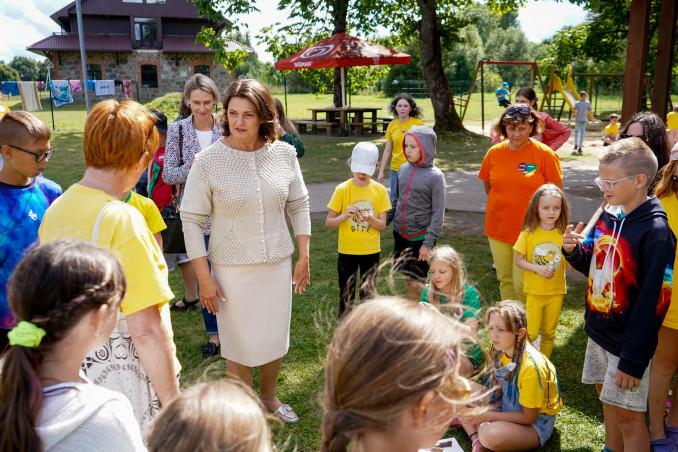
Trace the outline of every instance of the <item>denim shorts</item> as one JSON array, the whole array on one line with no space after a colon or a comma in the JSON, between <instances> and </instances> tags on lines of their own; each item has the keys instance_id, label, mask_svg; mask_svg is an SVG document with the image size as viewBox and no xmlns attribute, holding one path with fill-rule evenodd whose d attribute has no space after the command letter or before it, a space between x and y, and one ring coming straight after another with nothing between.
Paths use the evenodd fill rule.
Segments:
<instances>
[{"instance_id":1,"label":"denim shorts","mask_svg":"<svg viewBox=\"0 0 678 452\"><path fill-rule=\"evenodd\" d=\"M555 420L555 416L541 413L543 414L539 414L534 424L532 424L533 428L537 431L538 437L539 435L540 446L543 447L552 435L554 428Z\"/></svg>"},{"instance_id":2,"label":"denim shorts","mask_svg":"<svg viewBox=\"0 0 678 452\"><path fill-rule=\"evenodd\" d=\"M582 384L601 384L602 387L599 398L601 402L636 412L646 412L649 388L650 363L646 368L640 382L640 385L630 390L618 387L616 383L616 372L620 358L608 352L589 337L587 344L582 375Z\"/></svg>"}]
</instances>

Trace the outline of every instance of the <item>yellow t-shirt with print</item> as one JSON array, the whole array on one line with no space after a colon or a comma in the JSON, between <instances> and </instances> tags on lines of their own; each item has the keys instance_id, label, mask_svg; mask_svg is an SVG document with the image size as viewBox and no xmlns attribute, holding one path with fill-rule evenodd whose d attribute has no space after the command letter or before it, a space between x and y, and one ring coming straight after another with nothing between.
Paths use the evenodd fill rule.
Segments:
<instances>
[{"instance_id":1,"label":"yellow t-shirt with print","mask_svg":"<svg viewBox=\"0 0 678 452\"><path fill-rule=\"evenodd\" d=\"M678 199L674 193L659 199L666 212L670 228L675 235L678 235ZM676 280L674 277L674 287L672 291L670 304L662 325L672 329L678 329L678 287L676 287ZM673 268L678 270L678 253L675 258Z\"/></svg>"},{"instance_id":2,"label":"yellow t-shirt with print","mask_svg":"<svg viewBox=\"0 0 678 452\"><path fill-rule=\"evenodd\" d=\"M669 130L673 130L678 129L678 112L672 111L667 114L667 127Z\"/></svg>"},{"instance_id":3,"label":"yellow t-shirt with print","mask_svg":"<svg viewBox=\"0 0 678 452\"><path fill-rule=\"evenodd\" d=\"M520 405L526 408L539 409L539 414L556 415L562 408L563 402L559 392L556 370L552 363L526 340L525 348L521 361L517 381ZM502 367L507 365L512 361L503 354L500 360Z\"/></svg>"},{"instance_id":4,"label":"yellow t-shirt with print","mask_svg":"<svg viewBox=\"0 0 678 452\"><path fill-rule=\"evenodd\" d=\"M162 306L174 297L169 285L167 267L160 249L139 211L103 191L78 184L74 184L68 189L52 204L45 214L39 230L40 243L69 238L91 241L96 219L100 212L107 203L115 203L107 209L101 219L97 244L102 247L111 250L121 263L127 282L127 292L121 304L122 314L129 315L152 306Z\"/></svg>"},{"instance_id":5,"label":"yellow t-shirt with print","mask_svg":"<svg viewBox=\"0 0 678 452\"><path fill-rule=\"evenodd\" d=\"M417 118L411 117L405 121L401 121L397 118L391 121L388 126L385 134L386 140L390 140L393 145L392 149L390 169L394 171L398 171L399 167L407 161L403 151L403 143L405 135L413 126L423 125L423 122Z\"/></svg>"},{"instance_id":6,"label":"yellow t-shirt with print","mask_svg":"<svg viewBox=\"0 0 678 452\"><path fill-rule=\"evenodd\" d=\"M539 265L549 265L555 272L554 278L548 279L534 272L523 270L523 292L532 295L557 295L566 293L565 271L566 263L561 251L563 241L562 234L556 229L548 231L539 226L532 232L523 229L512 249L523 255L528 262Z\"/></svg>"},{"instance_id":7,"label":"yellow t-shirt with print","mask_svg":"<svg viewBox=\"0 0 678 452\"><path fill-rule=\"evenodd\" d=\"M132 191L126 198L125 202L139 211L142 215L148 227L152 234L156 234L168 228L167 227L156 204L150 199Z\"/></svg>"},{"instance_id":8,"label":"yellow t-shirt with print","mask_svg":"<svg viewBox=\"0 0 678 452\"><path fill-rule=\"evenodd\" d=\"M610 123L606 126L604 130L606 136L614 136L618 134L620 126L621 125L617 122L618 123Z\"/></svg>"},{"instance_id":9,"label":"yellow t-shirt with print","mask_svg":"<svg viewBox=\"0 0 678 452\"><path fill-rule=\"evenodd\" d=\"M380 183L370 180L366 187L358 187L351 178L337 186L328 204L327 208L338 214L345 213L348 207L352 205L370 212L373 216L378 218L381 213L387 212L392 208L386 188ZM380 242L380 232L366 222L360 222L352 217L339 224L338 241L338 252L342 254L363 255L378 253L381 251Z\"/></svg>"}]
</instances>

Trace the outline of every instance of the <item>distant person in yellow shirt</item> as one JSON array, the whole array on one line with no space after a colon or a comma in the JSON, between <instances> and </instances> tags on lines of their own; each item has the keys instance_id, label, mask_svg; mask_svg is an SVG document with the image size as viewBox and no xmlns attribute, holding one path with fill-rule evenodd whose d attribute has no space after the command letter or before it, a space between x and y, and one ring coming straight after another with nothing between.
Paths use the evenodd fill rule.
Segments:
<instances>
[{"instance_id":1,"label":"distant person in yellow shirt","mask_svg":"<svg viewBox=\"0 0 678 452\"><path fill-rule=\"evenodd\" d=\"M619 139L619 133L620 125L618 115L615 113L611 113L609 116L609 124L604 128L605 134L603 141L603 145L607 146Z\"/></svg>"},{"instance_id":2,"label":"distant person in yellow shirt","mask_svg":"<svg viewBox=\"0 0 678 452\"><path fill-rule=\"evenodd\" d=\"M389 124L385 136L387 141L382 155L381 162L378 173L378 181L383 182L386 165L390 158L390 198L392 204L393 202L397 184L397 175L399 167L406 162L403 144L405 135L413 126L422 125L421 116L421 109L410 95L405 93L400 93L395 96L390 105L390 110L394 118Z\"/></svg>"},{"instance_id":3,"label":"distant person in yellow shirt","mask_svg":"<svg viewBox=\"0 0 678 452\"><path fill-rule=\"evenodd\" d=\"M670 147L671 147L678 142L678 104L673 106L673 110L667 114L667 125L669 136L670 143Z\"/></svg>"}]
</instances>

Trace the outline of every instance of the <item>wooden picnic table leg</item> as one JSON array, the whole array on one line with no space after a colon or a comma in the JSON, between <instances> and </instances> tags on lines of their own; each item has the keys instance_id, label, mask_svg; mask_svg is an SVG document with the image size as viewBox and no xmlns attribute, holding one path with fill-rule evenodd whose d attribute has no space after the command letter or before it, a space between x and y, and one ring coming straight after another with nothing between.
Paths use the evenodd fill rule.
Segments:
<instances>
[{"instance_id":1,"label":"wooden picnic table leg","mask_svg":"<svg viewBox=\"0 0 678 452\"><path fill-rule=\"evenodd\" d=\"M346 132L346 110L340 110L339 113L339 127L342 134Z\"/></svg>"},{"instance_id":2,"label":"wooden picnic table leg","mask_svg":"<svg viewBox=\"0 0 678 452\"><path fill-rule=\"evenodd\" d=\"M371 130L372 134L376 134L377 132L377 111L378 110L375 109L371 110Z\"/></svg>"}]
</instances>

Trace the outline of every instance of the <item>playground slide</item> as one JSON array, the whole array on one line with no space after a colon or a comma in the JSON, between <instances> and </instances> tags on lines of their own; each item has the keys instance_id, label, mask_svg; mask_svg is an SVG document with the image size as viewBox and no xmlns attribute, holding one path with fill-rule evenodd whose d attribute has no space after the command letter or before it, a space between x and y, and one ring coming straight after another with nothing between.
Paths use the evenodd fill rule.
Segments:
<instances>
[{"instance_id":1,"label":"playground slide","mask_svg":"<svg viewBox=\"0 0 678 452\"><path fill-rule=\"evenodd\" d=\"M570 109L570 110L574 112L574 104L580 99L573 81L572 75L568 73L567 84L564 88L562 82L558 75L552 72L547 89L550 92L558 92L563 98ZM593 112L589 110L588 115L588 121L594 121Z\"/></svg>"}]
</instances>

